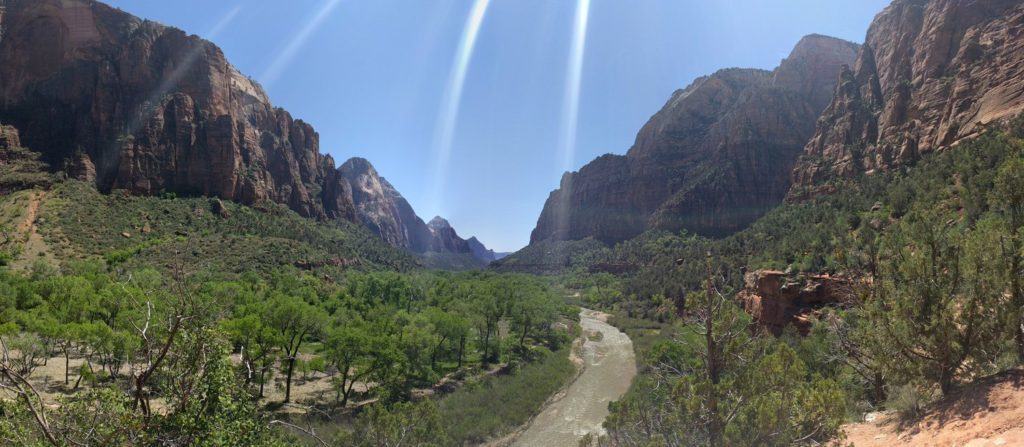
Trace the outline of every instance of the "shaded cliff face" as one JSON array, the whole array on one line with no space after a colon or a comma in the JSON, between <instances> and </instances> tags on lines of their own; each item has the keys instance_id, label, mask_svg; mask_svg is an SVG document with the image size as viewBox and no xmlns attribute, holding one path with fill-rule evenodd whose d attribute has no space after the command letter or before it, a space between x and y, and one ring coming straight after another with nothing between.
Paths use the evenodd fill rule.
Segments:
<instances>
[{"instance_id":1,"label":"shaded cliff face","mask_svg":"<svg viewBox=\"0 0 1024 447\"><path fill-rule=\"evenodd\" d=\"M91 0L10 0L3 21L4 34L0 46L0 120L19 128L25 144L42 152L46 161L57 168L72 163L91 165L95 169L94 181L101 190L119 188L146 195L167 191L214 196L250 204L265 200L284 203L306 217L354 218L353 204L345 200L345 185L335 184L334 160L319 153L319 137L311 126L272 106L262 88L232 67L217 46L179 30L139 19Z\"/></svg>"},{"instance_id":2,"label":"shaded cliff face","mask_svg":"<svg viewBox=\"0 0 1024 447\"><path fill-rule=\"evenodd\" d=\"M418 253L430 251L432 235L423 220L418 217L410 205L404 198L387 180L380 176L371 164L366 159L354 158L344 163L338 170L342 183L350 184L351 202L355 204L355 212L358 220L380 236L391 245L405 248Z\"/></svg>"},{"instance_id":3,"label":"shaded cliff face","mask_svg":"<svg viewBox=\"0 0 1024 447\"><path fill-rule=\"evenodd\" d=\"M428 223L428 227L432 236L432 251L439 252L462 253L474 254L472 249L466 240L462 239L452 227L448 221L438 216L434 218Z\"/></svg>"},{"instance_id":4,"label":"shaded cliff face","mask_svg":"<svg viewBox=\"0 0 1024 447\"><path fill-rule=\"evenodd\" d=\"M285 204L303 216L326 219L346 219L363 223L390 244L417 252L452 249L470 252L464 240L437 243L432 232L404 198L363 159L352 159L336 170L334 159L319 152L319 136L311 126L272 105L261 87L230 65L218 46L182 31L137 18L93 0L8 0L0 26L0 121L20 130L23 144L42 152L44 161L78 179L95 183L100 190L124 189L137 194L175 193L212 196L248 204L271 201Z\"/></svg>"},{"instance_id":5,"label":"shaded cliff face","mask_svg":"<svg viewBox=\"0 0 1024 447\"><path fill-rule=\"evenodd\" d=\"M953 145L980 132L987 125L1013 117L1024 111L1024 4L1017 0L897 0L876 17L868 32L865 44L852 68L843 70L833 101L824 113L794 172L794 198L813 192L813 187L830 179L889 169L914 162L923 154Z\"/></svg>"},{"instance_id":6,"label":"shaded cliff face","mask_svg":"<svg viewBox=\"0 0 1024 447\"><path fill-rule=\"evenodd\" d=\"M474 257L486 263L489 263L498 260L500 255L493 250L488 248L475 237L472 237L466 241Z\"/></svg>"},{"instance_id":7,"label":"shaded cliff face","mask_svg":"<svg viewBox=\"0 0 1024 447\"><path fill-rule=\"evenodd\" d=\"M623 241L654 227L674 231L684 229L713 237L738 231L782 201L790 185L790 171L814 129L816 119L830 101L840 67L855 61L858 45L829 37L813 35L803 38L776 70L729 69L698 79L684 90L677 91L663 108L640 131L634 145L625 156L605 155L563 178L559 189L551 193L530 240L574 240L592 237L605 242Z\"/></svg>"}]
</instances>

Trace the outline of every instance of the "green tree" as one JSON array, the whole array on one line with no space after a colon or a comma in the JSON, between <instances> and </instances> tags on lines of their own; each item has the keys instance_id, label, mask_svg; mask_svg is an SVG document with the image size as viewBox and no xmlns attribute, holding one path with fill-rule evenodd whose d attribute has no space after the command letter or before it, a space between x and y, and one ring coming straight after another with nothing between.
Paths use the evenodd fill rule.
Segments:
<instances>
[{"instance_id":1,"label":"green tree","mask_svg":"<svg viewBox=\"0 0 1024 447\"><path fill-rule=\"evenodd\" d=\"M264 321L274 331L277 344L283 355L283 360L286 364L286 389L284 403L290 402L291 396L291 387L295 365L301 346L312 337L317 337L322 333L326 320L326 314L318 308L307 303L302 299L276 292L265 308Z\"/></svg>"},{"instance_id":2,"label":"green tree","mask_svg":"<svg viewBox=\"0 0 1024 447\"><path fill-rule=\"evenodd\" d=\"M439 354L445 343L454 344L457 358L457 368L461 368L463 364L465 345L471 330L471 326L468 320L461 315L451 312L446 312L437 308L431 308L427 313L429 319L438 337L438 342L431 354L431 362L432 368L436 370L436 364Z\"/></svg>"},{"instance_id":3,"label":"green tree","mask_svg":"<svg viewBox=\"0 0 1024 447\"><path fill-rule=\"evenodd\" d=\"M773 339L756 336L750 332L750 317L719 292L709 257L704 292L689 294L684 322L671 340L658 343L649 353L652 374L640 378L636 387L640 391L611 406L612 411L607 423L608 436L605 441L617 446L759 445L764 446L816 445L833 437L843 420L845 395L834 382L810 374L805 364L789 346Z\"/></svg>"},{"instance_id":4,"label":"green tree","mask_svg":"<svg viewBox=\"0 0 1024 447\"><path fill-rule=\"evenodd\" d=\"M479 339L479 345L481 352L481 363L485 365L500 361L500 351L497 346L498 326L501 320L505 315L507 307L499 296L503 292L505 298L514 293L512 285L506 283L500 284L490 284L475 281L467 284L464 293L472 304L474 317Z\"/></svg>"},{"instance_id":5,"label":"green tree","mask_svg":"<svg viewBox=\"0 0 1024 447\"><path fill-rule=\"evenodd\" d=\"M225 331L239 351L246 384L259 383L258 396L263 398L265 391L265 385L272 371L272 367L276 359L275 350L278 344L277 333L262 318L269 312L257 304L242 307L237 317L224 322Z\"/></svg>"},{"instance_id":6,"label":"green tree","mask_svg":"<svg viewBox=\"0 0 1024 447\"><path fill-rule=\"evenodd\" d=\"M1000 166L989 200L992 207L1003 216L1005 234L1001 240L1000 252L1007 268L1001 269L1005 273L1011 300L1009 324L1013 333L1019 361L1024 361L1024 286L1021 279L1024 274L1024 158L1012 157Z\"/></svg>"},{"instance_id":7,"label":"green tree","mask_svg":"<svg viewBox=\"0 0 1024 447\"><path fill-rule=\"evenodd\" d=\"M342 406L347 405L357 382L365 381L399 361L399 354L387 336L376 335L365 323L357 322L339 323L329 332L325 342L326 356L331 365L337 369L339 376L335 381L337 394Z\"/></svg>"},{"instance_id":8,"label":"green tree","mask_svg":"<svg viewBox=\"0 0 1024 447\"><path fill-rule=\"evenodd\" d=\"M989 225L972 231L965 241L961 229L935 212L912 212L886 242L888 255L881 268L873 300L867 304L871 317L879 321L886 344L880 354L893 353L887 368L907 381L921 379L938 385L943 394L950 392L965 368L977 368L987 366L997 351L989 348L999 340L999 301L1002 290L986 272L986 265L997 246L992 248L993 234Z\"/></svg>"},{"instance_id":9,"label":"green tree","mask_svg":"<svg viewBox=\"0 0 1024 447\"><path fill-rule=\"evenodd\" d=\"M534 284L523 284L518 286L519 293L514 302L510 304L509 316L514 327L518 333L518 348L523 351L528 336L532 335L537 329L546 327L553 323L557 314L554 300L546 291Z\"/></svg>"}]
</instances>

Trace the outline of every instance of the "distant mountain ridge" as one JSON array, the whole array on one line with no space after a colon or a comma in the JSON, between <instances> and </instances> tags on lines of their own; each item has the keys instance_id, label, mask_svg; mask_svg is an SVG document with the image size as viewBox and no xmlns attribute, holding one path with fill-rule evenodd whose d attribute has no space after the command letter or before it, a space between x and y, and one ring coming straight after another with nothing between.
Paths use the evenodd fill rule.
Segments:
<instances>
[{"instance_id":1,"label":"distant mountain ridge","mask_svg":"<svg viewBox=\"0 0 1024 447\"><path fill-rule=\"evenodd\" d=\"M44 161L76 178L94 183L102 191L121 189L147 196L166 192L217 197L252 205L265 200L284 204L303 216L321 219L342 219L363 223L390 244L419 253L441 250L471 255L467 242L450 237L441 244L400 194L363 159L351 159L337 168L332 156L320 153L318 133L308 124L273 106L262 87L232 66L217 46L196 36L124 12L93 0L7 0L0 26L0 122L18 129L25 146L42 153Z\"/></svg>"},{"instance_id":2,"label":"distant mountain ridge","mask_svg":"<svg viewBox=\"0 0 1024 447\"><path fill-rule=\"evenodd\" d=\"M735 86L750 85L741 79L757 78L756 71L724 70L681 91L645 127L627 156L606 155L563 178L562 188L553 192L532 236L530 246L498 264L499 268L527 271L555 271L573 265L610 272L615 265L598 265L609 244L629 239L639 245L651 241L632 237L639 231L682 228L711 236L730 233L733 225L713 226L716 208L738 197L758 197L749 191L737 196L735 185L759 185L771 200L740 211L759 211L779 198L780 187L790 184L785 200L815 204L814 197L830 194L865 175L886 175L907 170L931 152L971 146L969 141L994 129L1007 128L1018 134L1024 110L1024 2L1017 0L895 0L875 17L853 63L830 66L798 61L826 49L828 45L801 46L776 71L772 82L813 86L805 99L823 110L811 123L809 132L803 128L787 141L785 155L806 135L786 183L776 177L765 184L764 172L785 173L783 166L751 163L760 151L733 152L731 157L716 158L677 143L703 129L737 118L735 112L716 114ZM675 199L663 202L666 192L659 184L670 190L685 176L664 176L656 164L637 162L643 147L654 148L652 159L668 164L680 158L702 168L683 172L698 175L692 191L690 203L713 205L698 213L698 220L688 219L689 208L670 205L687 202ZM703 105L698 101L705 84L717 77L717 88ZM740 139L768 135L752 125L747 132L731 132ZM748 176L723 175L744 164L755 167ZM696 103L690 113L667 113L679 104ZM792 82L799 73L818 73L809 77L818 83ZM834 69L831 93L823 94L828 71ZM780 109L760 108L781 120L789 115L775 113ZM556 220L558 205L570 211L568 216ZM683 225L659 225L664 215ZM723 138L721 148L733 143ZM663 135L660 140L645 135Z\"/></svg>"},{"instance_id":3,"label":"distant mountain ridge","mask_svg":"<svg viewBox=\"0 0 1024 447\"><path fill-rule=\"evenodd\" d=\"M604 155L562 178L559 188L550 194L530 241L594 239L607 243L624 241L651 229L685 230L706 235L724 235L740 230L782 201L789 188L791 170L815 128L816 119L829 103L841 66L854 62L859 45L826 36L812 35L803 38L775 71L728 68L695 80L687 89L676 91L664 107L641 129L632 148L624 155Z\"/></svg>"}]
</instances>

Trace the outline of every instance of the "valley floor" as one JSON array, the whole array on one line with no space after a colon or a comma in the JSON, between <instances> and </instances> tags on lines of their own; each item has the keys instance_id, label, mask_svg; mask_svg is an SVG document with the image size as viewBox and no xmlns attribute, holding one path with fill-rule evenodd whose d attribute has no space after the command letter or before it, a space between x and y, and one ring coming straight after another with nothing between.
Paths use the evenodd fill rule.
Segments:
<instances>
[{"instance_id":1,"label":"valley floor","mask_svg":"<svg viewBox=\"0 0 1024 447\"><path fill-rule=\"evenodd\" d=\"M628 390L637 371L632 342L628 336L606 322L608 315L585 309L580 314L584 339L583 350L584 369L580 375L566 391L539 414L513 445L520 447L547 447L576 446L586 434L603 435L602 425L609 412L607 404L620 398Z\"/></svg>"},{"instance_id":2,"label":"valley floor","mask_svg":"<svg viewBox=\"0 0 1024 447\"><path fill-rule=\"evenodd\" d=\"M851 444L857 447L922 447L927 446L974 447L1015 446L1024 445L1024 370L1016 369L978 382L926 409L925 416L919 420L901 423L894 414L872 414L871 421L845 426L847 438L843 445Z\"/></svg>"}]
</instances>

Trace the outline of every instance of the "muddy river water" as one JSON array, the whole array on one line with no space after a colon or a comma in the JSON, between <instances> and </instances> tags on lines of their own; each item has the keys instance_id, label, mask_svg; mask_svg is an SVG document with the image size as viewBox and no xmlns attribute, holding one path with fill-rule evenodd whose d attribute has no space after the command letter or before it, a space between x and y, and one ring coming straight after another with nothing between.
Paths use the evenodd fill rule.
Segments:
<instances>
[{"instance_id":1,"label":"muddy river water","mask_svg":"<svg viewBox=\"0 0 1024 447\"><path fill-rule=\"evenodd\" d=\"M609 413L607 404L620 398L628 389L637 371L632 342L627 335L607 323L605 315L598 312L584 309L580 316L585 338L583 349L584 370L559 399L549 404L534 420L513 445L517 447L575 447L587 433L604 434L602 424Z\"/></svg>"}]
</instances>

